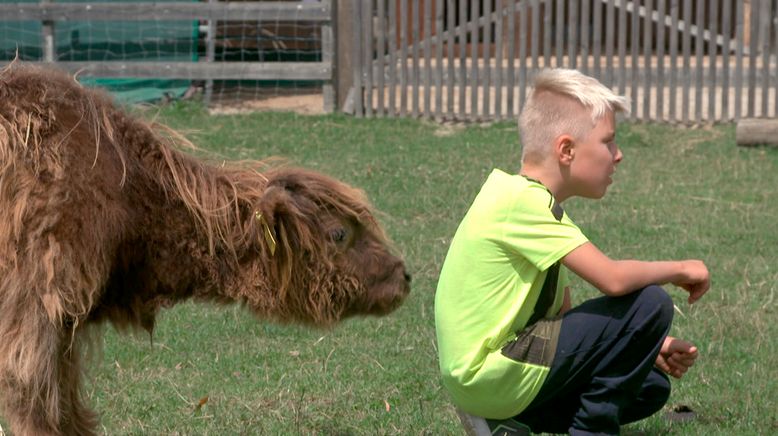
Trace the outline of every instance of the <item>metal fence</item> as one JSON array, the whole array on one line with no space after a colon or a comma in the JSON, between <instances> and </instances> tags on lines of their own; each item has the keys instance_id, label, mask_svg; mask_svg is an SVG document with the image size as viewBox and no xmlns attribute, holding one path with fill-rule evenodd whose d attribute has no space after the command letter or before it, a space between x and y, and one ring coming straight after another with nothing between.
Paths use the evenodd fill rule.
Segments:
<instances>
[{"instance_id":1,"label":"metal fence","mask_svg":"<svg viewBox=\"0 0 778 436\"><path fill-rule=\"evenodd\" d=\"M578 68L630 99L632 120L694 124L736 120L745 117L775 117L778 113L776 62L778 55L778 0L641 0L372 0L356 2L352 15L353 37L353 111L359 116L407 116L439 119L486 120L514 118L520 111L535 72L546 67Z\"/></svg>"}]
</instances>

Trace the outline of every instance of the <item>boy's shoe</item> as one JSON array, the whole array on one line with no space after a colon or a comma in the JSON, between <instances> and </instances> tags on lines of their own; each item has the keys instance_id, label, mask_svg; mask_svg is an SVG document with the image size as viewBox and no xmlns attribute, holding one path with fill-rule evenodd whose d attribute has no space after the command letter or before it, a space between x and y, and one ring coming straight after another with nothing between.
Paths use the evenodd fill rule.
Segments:
<instances>
[{"instance_id":1,"label":"boy's shoe","mask_svg":"<svg viewBox=\"0 0 778 436\"><path fill-rule=\"evenodd\" d=\"M513 419L499 420L495 420L487 419L471 415L457 408L456 410L461 422L465 429L468 436L528 436L532 433L527 426L518 422Z\"/></svg>"}]
</instances>

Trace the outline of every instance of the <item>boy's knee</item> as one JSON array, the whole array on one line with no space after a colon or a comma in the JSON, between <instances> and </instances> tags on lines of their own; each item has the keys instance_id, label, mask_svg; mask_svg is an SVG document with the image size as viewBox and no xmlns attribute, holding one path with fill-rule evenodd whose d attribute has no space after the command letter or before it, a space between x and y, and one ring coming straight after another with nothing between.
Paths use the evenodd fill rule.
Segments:
<instances>
[{"instance_id":1,"label":"boy's knee","mask_svg":"<svg viewBox=\"0 0 778 436\"><path fill-rule=\"evenodd\" d=\"M654 320L659 325L669 327L672 322L674 311L674 307L672 299L664 289L657 285L650 285L639 291L640 295L638 300L644 310L648 312L647 316Z\"/></svg>"}]
</instances>

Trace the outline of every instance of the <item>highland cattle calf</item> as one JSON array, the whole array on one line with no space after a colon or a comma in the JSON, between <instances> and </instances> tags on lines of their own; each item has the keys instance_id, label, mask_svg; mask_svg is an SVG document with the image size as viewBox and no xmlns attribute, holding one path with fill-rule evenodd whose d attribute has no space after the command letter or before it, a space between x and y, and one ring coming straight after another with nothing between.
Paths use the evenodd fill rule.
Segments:
<instances>
[{"instance_id":1,"label":"highland cattle calf","mask_svg":"<svg viewBox=\"0 0 778 436\"><path fill-rule=\"evenodd\" d=\"M14 63L0 72L0 412L16 436L94 435L98 419L82 399L82 354L89 341L86 332L107 321L120 329L136 327L152 331L158 310L191 298L216 302L240 302L262 319L329 327L347 316L364 314L383 315L397 308L409 291L410 278L401 259L393 251L362 192L334 179L306 169L268 166L260 162L212 165L181 150L189 143L170 129L137 118L113 103L106 93L82 87L68 74Z\"/></svg>"}]
</instances>

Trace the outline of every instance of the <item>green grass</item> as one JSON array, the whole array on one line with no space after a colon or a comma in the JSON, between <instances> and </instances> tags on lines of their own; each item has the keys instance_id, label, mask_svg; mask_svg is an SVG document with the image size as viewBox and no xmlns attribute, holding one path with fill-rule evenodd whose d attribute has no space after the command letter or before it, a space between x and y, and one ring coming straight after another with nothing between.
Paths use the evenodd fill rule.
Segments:
<instances>
[{"instance_id":1,"label":"green grass","mask_svg":"<svg viewBox=\"0 0 778 436\"><path fill-rule=\"evenodd\" d=\"M107 434L363 434L378 435L463 434L452 408L438 381L433 305L437 275L458 223L492 167L516 172L520 160L514 123L454 128L410 120L358 119L342 116L311 117L273 113L211 117L195 106L179 106L163 110L160 118L185 133L201 147L231 159L263 158L274 155L330 174L364 189L382 214L380 218L402 252L414 277L412 294L399 310L386 318L351 319L330 332L258 322L242 308L183 304L162 314L151 345L148 337L122 336L107 328L102 355L97 359L87 391ZM712 289L700 302L689 308L681 291L670 290L683 315L677 314L672 334L695 342L702 349L698 363L683 380L675 382L669 405L686 404L698 413L698 420L680 425L657 417L624 428L626 434L752 435L778 433L778 365L776 301L778 226L778 149L735 147L733 126L689 130L647 125L621 125L618 139L625 155L608 196L602 201L569 200L564 207L592 241L612 257L648 259L702 258L712 272ZM575 279L573 297L577 303L597 294L590 286Z\"/></svg>"}]
</instances>

